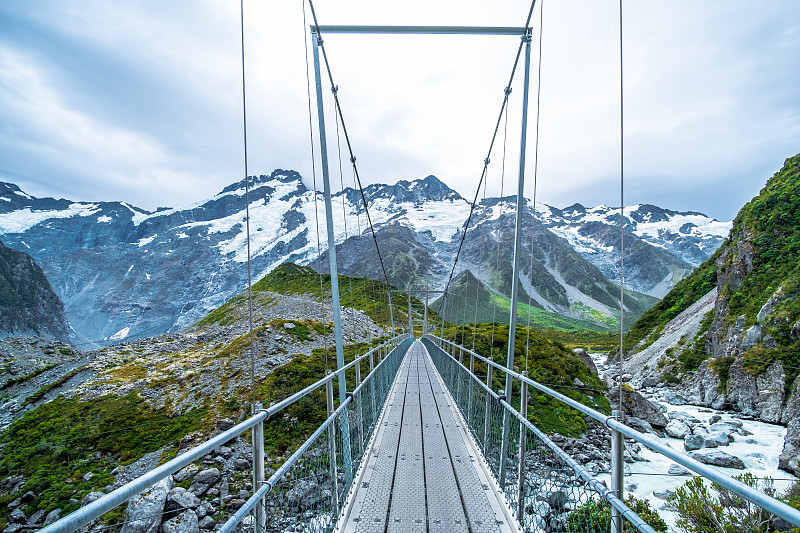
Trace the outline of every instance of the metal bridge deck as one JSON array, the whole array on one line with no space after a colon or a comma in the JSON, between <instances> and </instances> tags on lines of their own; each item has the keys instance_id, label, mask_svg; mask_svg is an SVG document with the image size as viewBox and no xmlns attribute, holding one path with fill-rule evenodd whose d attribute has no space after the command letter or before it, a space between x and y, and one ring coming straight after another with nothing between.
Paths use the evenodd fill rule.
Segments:
<instances>
[{"instance_id":1,"label":"metal bridge deck","mask_svg":"<svg viewBox=\"0 0 800 533\"><path fill-rule=\"evenodd\" d=\"M499 489L488 473L456 407L453 403L423 344L417 340L409 349L399 371L355 491L351 498L348 514L340 531L347 533L428 532L462 532L466 533L515 532L516 527Z\"/></svg>"}]
</instances>

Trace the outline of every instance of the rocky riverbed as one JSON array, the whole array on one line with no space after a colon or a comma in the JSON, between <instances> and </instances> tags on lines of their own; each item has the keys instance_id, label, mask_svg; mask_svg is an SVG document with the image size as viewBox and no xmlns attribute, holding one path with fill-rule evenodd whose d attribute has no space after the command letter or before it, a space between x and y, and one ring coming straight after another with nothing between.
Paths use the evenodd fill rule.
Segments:
<instances>
[{"instance_id":1,"label":"rocky riverbed","mask_svg":"<svg viewBox=\"0 0 800 533\"><path fill-rule=\"evenodd\" d=\"M641 389L641 397L655 406L662 418L663 426L650 424L640 425L637 429L655 433L669 446L689 454L700 461L714 466L731 476L748 472L759 478L769 477L775 480L774 484L780 493L795 481L796 477L778 468L779 460L783 447L786 427L762 422L737 412L719 410L686 404L679 391L663 386ZM675 515L666 509L666 499L692 476L691 472L663 456L643 447L636 447L642 461L631 462L626 467L625 483L626 491L641 499L647 499L671 527L675 520ZM592 355L598 371L610 381L613 370L606 368L604 355ZM600 477L610 483L610 477L604 474Z\"/></svg>"}]
</instances>

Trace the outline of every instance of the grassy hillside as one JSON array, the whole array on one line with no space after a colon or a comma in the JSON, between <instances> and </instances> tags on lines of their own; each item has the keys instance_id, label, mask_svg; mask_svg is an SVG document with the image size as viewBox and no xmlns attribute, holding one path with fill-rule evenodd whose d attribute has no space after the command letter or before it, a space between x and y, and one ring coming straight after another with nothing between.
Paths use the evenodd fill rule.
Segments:
<instances>
[{"instance_id":1,"label":"grassy hillside","mask_svg":"<svg viewBox=\"0 0 800 533\"><path fill-rule=\"evenodd\" d=\"M290 263L284 263L274 269L252 286L253 297L262 304L266 292L273 292L283 294L305 294L317 299L330 298L331 290L331 278L329 274L321 274L311 268ZM390 324L391 318L388 303L388 286L383 282L367 278L338 275L340 301L343 306L362 310L377 323L384 325ZM247 303L247 292L245 291L230 300L225 304L199 321L196 325L201 326L213 324L227 325L237 320L237 310ZM392 293L394 319L396 324L407 323L408 300L406 293ZM418 311L424 304L412 296L412 307Z\"/></svg>"},{"instance_id":2,"label":"grassy hillside","mask_svg":"<svg viewBox=\"0 0 800 533\"><path fill-rule=\"evenodd\" d=\"M509 297L488 287L474 276L470 271L463 271L452 282L447 296L446 320L454 324L491 323L508 323L511 302ZM570 310L573 314L583 318L572 318L545 310L535 300L529 300L528 295L521 291L517 305L517 323L528 325L529 321L532 327L557 331L604 331L615 330L619 328L618 310L611 317L579 302L573 302ZM641 313L656 302L655 298L631 291L626 291L626 308L633 310L624 316L626 324L632 324ZM441 298L431 304L431 309L441 313L443 303Z\"/></svg>"},{"instance_id":3,"label":"grassy hillside","mask_svg":"<svg viewBox=\"0 0 800 533\"><path fill-rule=\"evenodd\" d=\"M800 319L800 154L787 159L782 169L770 178L759 194L743 207L735 218L729 238L712 257L695 270L689 277L679 282L665 298L642 316L630 330L625 343L628 349L643 339L654 340L668 322L716 286L719 294L715 312L704 318L700 333L688 343L686 354L678 358L685 370L694 370L701 360L712 355L705 342L706 333L710 332L722 341L740 316L744 317L743 331L758 322L759 311L772 297L773 311L761 319L762 341L743 353L745 367L756 375L777 359L782 360L787 371L787 384L792 382L800 369L800 354L797 350L797 338L792 328Z\"/></svg>"},{"instance_id":4,"label":"grassy hillside","mask_svg":"<svg viewBox=\"0 0 800 533\"><path fill-rule=\"evenodd\" d=\"M547 338L543 332L518 326L516 332L515 355L515 371L527 370L531 378L593 408L610 413L610 407L603 393L608 388L598 376L590 372L586 365L561 342ZM587 427L583 414L548 396L531 391L531 401L529 405L529 419L541 429L547 433L557 432L570 436L579 436ZM505 365L507 356L509 326L505 325L477 324L479 325L453 326L445 328L445 338L469 348L474 347L476 353L491 358L497 363ZM496 371L493 375L493 389L498 390L504 387L505 376ZM476 364L476 374L486 376L486 364ZM577 378L584 385L575 386ZM515 401L519 403L518 396Z\"/></svg>"}]
</instances>

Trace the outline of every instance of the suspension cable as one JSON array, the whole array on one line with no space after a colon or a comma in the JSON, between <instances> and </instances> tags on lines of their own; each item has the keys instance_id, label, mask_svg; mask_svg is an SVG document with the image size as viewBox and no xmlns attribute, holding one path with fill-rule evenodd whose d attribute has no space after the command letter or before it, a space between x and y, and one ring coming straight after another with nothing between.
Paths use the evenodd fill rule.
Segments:
<instances>
[{"instance_id":1,"label":"suspension cable","mask_svg":"<svg viewBox=\"0 0 800 533\"><path fill-rule=\"evenodd\" d=\"M256 403L255 376L254 334L253 321L252 279L251 256L250 227L249 192L248 161L247 148L246 92L245 73L245 50L244 17L243 0L240 0L241 46L242 82L242 106L243 128L244 169L246 215L245 219L246 223L247 258L248 286L249 339L250 341L249 347L251 368L251 382L252 404L254 407Z\"/></svg>"},{"instance_id":2,"label":"suspension cable","mask_svg":"<svg viewBox=\"0 0 800 533\"><path fill-rule=\"evenodd\" d=\"M528 318L527 322L526 355L525 364L527 373L528 369L530 347L530 333L531 303L533 288L533 259L535 236L536 208L536 202L538 170L539 135L540 115L541 107L540 103L541 91L542 47L543 21L543 4L544 0L540 0L539 48L537 86L537 103L534 166L533 200L531 234L530 261L529 266L530 288L528 291Z\"/></svg>"},{"instance_id":3,"label":"suspension cable","mask_svg":"<svg viewBox=\"0 0 800 533\"><path fill-rule=\"evenodd\" d=\"M317 243L317 267L320 289L320 296L321 304L324 299L325 294L323 277L321 265L321 257L322 253L320 232L317 183L315 157L315 152L313 138L313 118L311 98L310 79L310 70L308 58L308 42L305 28L307 27L306 16L305 0L302 1L303 11L303 31L305 55L307 104L309 124L309 138L311 155L315 220ZM323 339L325 359L325 368L328 369L328 335L324 335ZM324 321L327 315L327 306L321 305L323 311L321 315Z\"/></svg>"},{"instance_id":4,"label":"suspension cable","mask_svg":"<svg viewBox=\"0 0 800 533\"><path fill-rule=\"evenodd\" d=\"M624 124L623 71L623 1L619 0L619 49L620 53L619 57L620 61L620 317L619 321L620 325L620 351L618 367L619 371L618 380L619 409L621 414L623 409L622 388L622 378L624 355L624 243L624 226L625 222L624 215Z\"/></svg>"}]
</instances>

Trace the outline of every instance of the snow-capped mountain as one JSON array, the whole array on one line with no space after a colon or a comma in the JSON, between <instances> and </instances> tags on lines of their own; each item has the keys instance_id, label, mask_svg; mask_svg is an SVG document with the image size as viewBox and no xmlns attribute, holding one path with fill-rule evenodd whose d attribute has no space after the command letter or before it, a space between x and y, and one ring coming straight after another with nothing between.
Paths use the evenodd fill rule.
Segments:
<instances>
[{"instance_id":1,"label":"snow-capped mountain","mask_svg":"<svg viewBox=\"0 0 800 533\"><path fill-rule=\"evenodd\" d=\"M192 323L246 287L247 245L245 227L244 181L230 185L210 199L186 207L150 212L122 202L77 202L61 199L31 197L11 183L0 183L0 234L7 246L30 254L40 265L63 302L72 327L89 339L106 340L163 333ZM333 197L334 223L340 272L382 278L385 267L394 286L428 283L441 288L448 279L471 204L433 175L419 180L370 185L363 190L385 265L380 267L359 190L345 189ZM534 264L525 267L524 289L543 310L580 318L609 313L615 271L605 256L614 253L614 209L573 206L564 210L537 206L537 225L534 231ZM284 261L317 265L318 253L323 254L318 268L327 269L325 221L322 198L304 185L298 172L280 170L250 179L250 242L254 280ZM695 213L676 213L648 205L625 213L631 229L626 238L626 283L639 292L659 295L718 247L725 225ZM475 210L458 269L470 268L481 282L501 293L510 282L508 238L513 231L513 198L485 199ZM631 314L640 314L649 302L644 298ZM631 276L638 262L642 274ZM527 224L534 223L529 208Z\"/></svg>"}]
</instances>

